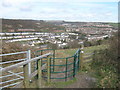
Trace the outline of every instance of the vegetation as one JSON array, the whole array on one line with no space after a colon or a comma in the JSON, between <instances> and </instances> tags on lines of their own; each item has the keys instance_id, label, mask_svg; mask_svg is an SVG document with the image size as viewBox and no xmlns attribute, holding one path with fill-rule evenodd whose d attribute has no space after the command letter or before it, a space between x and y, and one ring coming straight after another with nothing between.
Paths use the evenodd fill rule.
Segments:
<instances>
[{"instance_id":1,"label":"vegetation","mask_svg":"<svg viewBox=\"0 0 120 90\"><path fill-rule=\"evenodd\" d=\"M74 41L76 40L68 42L68 47L66 47L70 49L71 48L79 48L80 46L80 44L78 44L78 41Z\"/></svg>"},{"instance_id":2,"label":"vegetation","mask_svg":"<svg viewBox=\"0 0 120 90\"><path fill-rule=\"evenodd\" d=\"M118 23L109 23L109 25L113 26L113 28L118 28Z\"/></svg>"},{"instance_id":3,"label":"vegetation","mask_svg":"<svg viewBox=\"0 0 120 90\"><path fill-rule=\"evenodd\" d=\"M113 37L112 37L108 44L109 44L109 47L107 49L95 50L94 53L93 60L91 65L91 69L92 69L94 73L93 75L98 79L96 85L98 86L96 87L105 88L118 88L120 83L118 79L119 78L118 75L119 77L118 73L118 69L120 66L118 66L119 60L118 62L117 56L118 58L118 37L117 35Z\"/></svg>"},{"instance_id":4,"label":"vegetation","mask_svg":"<svg viewBox=\"0 0 120 90\"><path fill-rule=\"evenodd\" d=\"M9 30L15 30L15 32L18 32L17 29L35 29L36 32L54 32L54 31L58 32L62 31L63 33L65 31L65 27L52 24L48 22L46 22L42 20L25 20L13 19L15 20L9 19L2 19L2 29L3 31L1 32L9 32ZM20 31L23 32L25 31Z\"/></svg>"},{"instance_id":5,"label":"vegetation","mask_svg":"<svg viewBox=\"0 0 120 90\"><path fill-rule=\"evenodd\" d=\"M111 39L107 37L102 40L95 40L91 41L85 40L84 45L86 47L95 46L105 44L109 41L107 40L109 40Z\"/></svg>"},{"instance_id":6,"label":"vegetation","mask_svg":"<svg viewBox=\"0 0 120 90\"><path fill-rule=\"evenodd\" d=\"M37 49L34 47L26 46L22 46L22 43L18 42L8 43L10 44L3 42L2 45L2 54L11 53L19 52L24 51L31 50L33 52ZM26 57L26 54L17 54L19 55L14 55L6 56L2 57L2 62L9 61L13 60L22 59ZM32 56L33 58L33 53Z\"/></svg>"}]
</instances>

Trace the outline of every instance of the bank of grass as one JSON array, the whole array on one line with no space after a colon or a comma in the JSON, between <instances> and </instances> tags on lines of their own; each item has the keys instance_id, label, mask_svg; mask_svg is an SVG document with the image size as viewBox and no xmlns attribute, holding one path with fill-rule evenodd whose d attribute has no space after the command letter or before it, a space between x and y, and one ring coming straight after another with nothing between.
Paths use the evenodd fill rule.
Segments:
<instances>
[{"instance_id":1,"label":"bank of grass","mask_svg":"<svg viewBox=\"0 0 120 90\"><path fill-rule=\"evenodd\" d=\"M92 60L93 59L91 63L84 63L82 71L86 73L91 73L92 76L96 78L96 83L95 87L100 88L114 88L118 87L118 81L119 83L118 78L117 69L115 63L111 61L115 61L110 59L112 58L109 58L109 55L111 54L108 54L112 52L108 51L109 49L109 45L98 45L100 46L96 46L88 47L84 48L84 52L87 53L96 53L92 56Z\"/></svg>"},{"instance_id":2,"label":"bank of grass","mask_svg":"<svg viewBox=\"0 0 120 90\"><path fill-rule=\"evenodd\" d=\"M117 72L116 63L112 61L114 61L115 60L111 60L107 54L109 54L109 51L107 50L99 50L96 52L95 53L93 57L93 60L90 66L92 71L93 71L93 74L92 74L96 79L97 77L96 87L99 88L117 88L118 86L118 81L119 83L118 79L118 75Z\"/></svg>"},{"instance_id":3,"label":"bank of grass","mask_svg":"<svg viewBox=\"0 0 120 90\"><path fill-rule=\"evenodd\" d=\"M102 45L93 46L89 47L85 47L84 50L85 53L92 53L96 50L101 50L102 49L103 50L109 47L110 46L106 44L102 44Z\"/></svg>"},{"instance_id":4,"label":"bank of grass","mask_svg":"<svg viewBox=\"0 0 120 90\"><path fill-rule=\"evenodd\" d=\"M66 57L73 56L75 52L76 52L78 48L74 48L76 49L64 49L56 50L56 57L61 58L59 57L65 58Z\"/></svg>"}]
</instances>

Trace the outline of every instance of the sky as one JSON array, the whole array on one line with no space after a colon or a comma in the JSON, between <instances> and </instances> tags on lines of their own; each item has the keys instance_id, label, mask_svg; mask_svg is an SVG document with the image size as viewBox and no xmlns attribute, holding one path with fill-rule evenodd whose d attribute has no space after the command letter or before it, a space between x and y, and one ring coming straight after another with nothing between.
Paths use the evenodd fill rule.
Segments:
<instances>
[{"instance_id":1,"label":"sky","mask_svg":"<svg viewBox=\"0 0 120 90\"><path fill-rule=\"evenodd\" d=\"M120 0L0 0L2 1L0 7L0 18L15 19L26 19L43 20L58 20L73 21L90 22L118 22L118 1Z\"/></svg>"}]
</instances>

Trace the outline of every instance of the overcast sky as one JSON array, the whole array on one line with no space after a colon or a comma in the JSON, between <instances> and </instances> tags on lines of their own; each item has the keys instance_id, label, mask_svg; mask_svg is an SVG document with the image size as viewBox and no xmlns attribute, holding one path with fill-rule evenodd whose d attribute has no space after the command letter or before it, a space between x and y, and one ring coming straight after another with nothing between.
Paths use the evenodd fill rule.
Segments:
<instances>
[{"instance_id":1,"label":"overcast sky","mask_svg":"<svg viewBox=\"0 0 120 90\"><path fill-rule=\"evenodd\" d=\"M120 0L2 0L0 7L0 16L1 18L18 19L28 19L45 20L63 20L72 21L76 21L99 22L118 22L118 1Z\"/></svg>"}]
</instances>

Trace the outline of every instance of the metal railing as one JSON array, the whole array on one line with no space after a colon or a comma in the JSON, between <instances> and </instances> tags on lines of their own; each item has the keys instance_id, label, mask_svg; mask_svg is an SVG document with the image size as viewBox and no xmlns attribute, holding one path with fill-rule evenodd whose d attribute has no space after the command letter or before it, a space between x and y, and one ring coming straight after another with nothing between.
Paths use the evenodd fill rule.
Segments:
<instances>
[{"instance_id":1,"label":"metal railing","mask_svg":"<svg viewBox=\"0 0 120 90\"><path fill-rule=\"evenodd\" d=\"M27 64L27 71L25 71L29 74L26 75L31 76L32 75L31 72L31 60L37 61L36 60L41 58L42 57L37 57L33 59L31 59L31 51L29 50L27 51L13 53L3 54L0 55L1 56L15 55L20 54L26 54L26 58L22 59L15 60L11 61L1 62L0 65L13 63L17 63L18 64L14 64L10 66L4 67L0 67L0 73L4 73L8 72L6 73L10 73L11 74L4 75L2 74L2 76L0 76L0 79L2 79L2 81L5 77L5 80L8 76L10 79L11 80L7 80L0 82L0 86L2 86L0 88L6 88L7 87L14 86L19 83L21 82L18 82L22 79L23 80L24 79L23 75L21 76L20 74L24 74L25 72L18 72L16 73L12 71L12 70L16 68L21 67ZM12 79L10 78L13 76L17 76L19 78ZM44 57L48 56L50 54L46 54L45 56L43 54L43 58ZM17 81L13 83L12 84L13 81ZM11 84L6 84L9 83ZM4 86L2 85L5 84Z\"/></svg>"},{"instance_id":2,"label":"metal railing","mask_svg":"<svg viewBox=\"0 0 120 90\"><path fill-rule=\"evenodd\" d=\"M27 51L14 53L8 54L4 54L0 55L1 56L11 55L12 54L12 55L26 53L26 57L25 60L21 59L13 61L3 62L0 63L0 64L4 64L14 62L18 62L20 63L13 64L15 65L8 66L4 68L0 67L0 73L10 72L9 73L11 74L0 77L0 79L13 76L14 75L18 77L19 78L9 80L7 81L0 82L0 84L3 84L8 83L14 81L19 81L17 82L11 83L7 85L0 87L3 88L4 88L12 86L18 86L22 84L23 84L25 88L29 88L30 83L29 81L34 77L37 75L38 83L38 85L41 89L41 78L46 78L48 83L51 79L53 79L51 80L56 79L68 81L66 80L72 77L74 78L79 69L80 68L81 68L82 53L80 49L78 49L74 55L69 57L61 58L55 58L55 50L49 49L47 50L42 50L37 51L37 53L35 54L37 54L35 58L31 58L31 54L30 50ZM30 63L32 62L36 62L37 67L31 74L31 68ZM55 64L54 60L57 59L55 60L59 59L57 60L65 59L65 63L61 65ZM22 67L23 68L23 72L19 72L15 73L10 70L12 70L18 68L18 67ZM52 74L58 74L56 73L61 74L61 73L65 76L59 77L52 77ZM53 67L57 67L55 66L60 67L63 66L64 68L64 70L62 71L56 71L57 69ZM43 54L44 52L42 51L48 51L48 50L52 50L54 52L50 53ZM47 76L44 76L43 72L47 73L45 75ZM21 78L24 81L20 82ZM23 76L19 75L22 74L23 74ZM21 62L18 61L23 61ZM45 58L46 60L44 60ZM43 62L45 61L45 63ZM57 68L59 69L61 68ZM44 55L41 55L42 54Z\"/></svg>"},{"instance_id":3,"label":"metal railing","mask_svg":"<svg viewBox=\"0 0 120 90\"><path fill-rule=\"evenodd\" d=\"M27 60L26 60L22 62L20 62L16 64L9 66L8 66L4 68L1 67L0 69L0 73L4 73L7 72L11 73L11 74L0 77L1 78L9 77L13 75L15 75L19 77L19 78L14 79L6 81L0 82L0 84L3 84L8 83L13 81L17 81L18 80L23 79L24 83L24 87L29 87L28 84L30 79L33 77L38 74L39 76L40 72L39 74L40 70L43 70L41 69L45 68L46 65L43 66L39 65L38 64L39 70L39 71L36 71L32 73L29 73L29 70L32 68L29 67L29 63L33 62L34 61L42 61L39 59L41 59L45 57L49 57L48 56L52 55L52 53L48 53L41 56L40 56L30 59L30 55L28 54L30 54L30 50L28 51L23 52L11 53L13 54L17 54L26 53L27 55ZM9 70L12 70L21 66L22 66L23 66L23 70L24 72L15 73ZM21 83L22 82L14 82L16 83L9 84L1 87L1 89L4 88L17 85ZM10 55L12 54L4 54L0 55L1 56ZM20 74L23 73L24 75L24 77L19 75Z\"/></svg>"},{"instance_id":4,"label":"metal railing","mask_svg":"<svg viewBox=\"0 0 120 90\"><path fill-rule=\"evenodd\" d=\"M55 55L55 50L51 49L44 49L46 50L42 49L44 50L39 50L35 52L35 55L38 56L43 54L45 50L46 51L50 51L49 50L53 52L54 54L52 58L50 58L50 79L55 80L59 79L60 80L58 81L63 80L67 81L67 79L73 77L74 78L76 74L80 67L80 59L81 61L80 56L83 56L79 54L81 54L81 50L79 49L74 53L75 54L69 57L60 58L56 58ZM48 61L46 59L42 59L42 64L46 63ZM61 60L65 63L59 64L60 63L56 64L55 62L60 61ZM43 70L41 71L45 73L47 72L47 69L45 69ZM55 74L59 74L59 77L55 77ZM49 76L45 76L46 74L42 77L44 78L46 78ZM61 70L59 70L60 68L64 68ZM58 68L58 71L57 69Z\"/></svg>"},{"instance_id":5,"label":"metal railing","mask_svg":"<svg viewBox=\"0 0 120 90\"><path fill-rule=\"evenodd\" d=\"M23 74L23 72L21 71L16 73L12 71L8 71L6 72L10 74L4 74L6 75L2 74L2 77L1 75L0 79L2 79L2 83L1 81L0 84L2 87L0 88L5 88L16 85L18 82L19 84L19 81L14 83L12 83L13 81L22 80L25 78L19 74ZM30 50L26 51L13 53L3 54L0 55L1 57L6 56L15 55L22 54L26 54L26 58L9 61L1 62L0 63L1 66L3 65L10 64L11 65L13 63L17 63L22 61L29 60L30 56ZM9 80L8 78L14 77L14 76L19 77L15 79L11 79ZM29 73L30 71L30 63L28 67L29 67ZM0 68L1 69L3 69L3 67L1 67ZM7 79L7 80L4 81L4 79ZM7 84L7 83L11 83L12 84ZM5 84L4 86L2 85Z\"/></svg>"}]
</instances>

